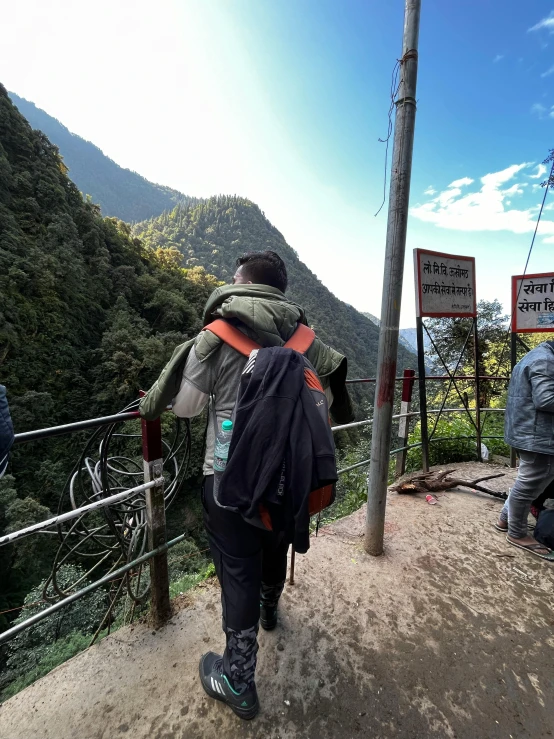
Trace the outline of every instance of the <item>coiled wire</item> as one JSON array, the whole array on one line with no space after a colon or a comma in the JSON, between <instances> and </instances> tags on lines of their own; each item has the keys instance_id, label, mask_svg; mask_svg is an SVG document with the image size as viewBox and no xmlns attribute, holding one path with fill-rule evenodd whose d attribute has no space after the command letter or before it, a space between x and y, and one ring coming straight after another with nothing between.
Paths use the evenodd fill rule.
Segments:
<instances>
[{"instance_id":1,"label":"coiled wire","mask_svg":"<svg viewBox=\"0 0 554 739\"><path fill-rule=\"evenodd\" d=\"M55 556L52 570L43 590L44 601L52 602L64 597L84 580L89 580L95 571L100 570L102 575L113 571L123 564L129 563L147 552L146 490L131 498L105 507L58 525L57 532L60 543ZM117 422L93 431L68 478L59 501L58 510L60 514L125 490L140 484L144 473L141 448L142 434L134 431L132 427L138 420ZM190 462L191 446L191 422L173 417L174 428L169 442L162 436L164 491L165 506L167 511L182 489ZM135 605L144 603L150 591L149 567L140 566L129 572L110 594L110 605L97 633L109 617L124 588ZM57 578L61 567L76 560L85 563L85 573L73 582L61 586ZM139 399L122 409L121 413L138 409Z\"/></svg>"}]
</instances>

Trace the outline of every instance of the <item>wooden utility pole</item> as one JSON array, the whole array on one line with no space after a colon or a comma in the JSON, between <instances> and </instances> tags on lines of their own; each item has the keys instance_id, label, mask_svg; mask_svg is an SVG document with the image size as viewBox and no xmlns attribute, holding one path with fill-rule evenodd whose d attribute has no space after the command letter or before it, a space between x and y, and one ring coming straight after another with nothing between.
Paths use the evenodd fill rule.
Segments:
<instances>
[{"instance_id":1,"label":"wooden utility pole","mask_svg":"<svg viewBox=\"0 0 554 739\"><path fill-rule=\"evenodd\" d=\"M368 553L376 556L382 554L389 467L389 461L398 343L411 173L416 110L416 90L418 63L418 46L421 0L405 0L405 11L402 56L400 63L400 84L396 102L396 115L390 187L382 304L378 356L378 362L368 494L365 542L365 548Z\"/></svg>"}]
</instances>

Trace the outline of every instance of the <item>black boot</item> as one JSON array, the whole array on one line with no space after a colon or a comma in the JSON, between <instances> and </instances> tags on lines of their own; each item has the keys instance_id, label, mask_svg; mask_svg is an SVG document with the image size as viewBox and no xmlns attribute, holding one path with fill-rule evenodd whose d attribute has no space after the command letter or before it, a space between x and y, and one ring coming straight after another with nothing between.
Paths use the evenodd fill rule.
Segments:
<instances>
[{"instance_id":1,"label":"black boot","mask_svg":"<svg viewBox=\"0 0 554 739\"><path fill-rule=\"evenodd\" d=\"M277 624L277 610L278 602L284 588L285 580L284 582L269 586L262 583L261 591L260 614L260 623L263 629L267 631L273 630Z\"/></svg>"},{"instance_id":2,"label":"black boot","mask_svg":"<svg viewBox=\"0 0 554 739\"><path fill-rule=\"evenodd\" d=\"M252 680L249 686L240 692L235 689L229 677L225 674L223 666L223 657L212 652L202 655L199 666L200 680L205 691L209 696L226 704L241 718L247 720L253 719L259 713L259 703L255 684Z\"/></svg>"},{"instance_id":3,"label":"black boot","mask_svg":"<svg viewBox=\"0 0 554 739\"><path fill-rule=\"evenodd\" d=\"M276 628L277 622L277 606L268 606L261 602L260 609L260 623L263 629L267 631L270 631Z\"/></svg>"}]
</instances>

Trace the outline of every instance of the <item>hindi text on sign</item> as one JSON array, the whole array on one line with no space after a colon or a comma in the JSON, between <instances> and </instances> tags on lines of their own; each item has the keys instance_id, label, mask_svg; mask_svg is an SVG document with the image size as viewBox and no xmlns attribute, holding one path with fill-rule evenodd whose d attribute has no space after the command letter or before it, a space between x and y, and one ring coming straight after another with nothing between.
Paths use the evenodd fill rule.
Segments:
<instances>
[{"instance_id":1,"label":"hindi text on sign","mask_svg":"<svg viewBox=\"0 0 554 739\"><path fill-rule=\"evenodd\" d=\"M448 316L476 316L475 283L475 263L473 258L450 255L416 249L415 253L416 287L416 295L418 316L429 316L433 317Z\"/></svg>"}]
</instances>

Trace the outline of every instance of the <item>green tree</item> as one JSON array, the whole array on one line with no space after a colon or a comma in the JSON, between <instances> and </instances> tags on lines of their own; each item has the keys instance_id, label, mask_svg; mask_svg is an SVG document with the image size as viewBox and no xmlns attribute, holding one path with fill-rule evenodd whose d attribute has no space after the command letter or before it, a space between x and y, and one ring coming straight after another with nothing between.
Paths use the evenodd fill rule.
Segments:
<instances>
[{"instance_id":1,"label":"green tree","mask_svg":"<svg viewBox=\"0 0 554 739\"><path fill-rule=\"evenodd\" d=\"M90 637L101 624L109 604L108 596L105 590L98 589L81 598L23 631L9 642L6 647L6 670L3 674L0 683L1 688L33 671L56 647L56 643L71 641L76 637ZM31 590L25 598L22 612L15 621L16 625L47 608L50 604L44 601L43 593L48 581L43 580L39 585ZM84 588L89 582L83 569L72 565L63 565L58 574L58 583L63 588L69 588L72 583L81 580L79 588ZM83 640L78 640L81 648Z\"/></svg>"},{"instance_id":2,"label":"green tree","mask_svg":"<svg viewBox=\"0 0 554 739\"><path fill-rule=\"evenodd\" d=\"M90 198L85 201L67 175L68 171L57 150L42 132L32 130L0 85L0 381L6 385L16 433L115 412L136 398L140 389L149 387L177 345L192 337L201 327L203 305L219 282L199 267L184 267L177 249L158 249L133 236L129 225L114 218L104 218ZM10 480L1 490L0 534L49 517L57 507L62 489L88 435L83 433L15 446L11 459ZM49 570L58 541L55 535L41 533L0 551L0 591L10 607L20 606L25 595ZM195 451L188 475L194 483L200 472L200 452ZM194 449L198 450L203 429L194 431Z\"/></svg>"},{"instance_id":3,"label":"green tree","mask_svg":"<svg viewBox=\"0 0 554 739\"><path fill-rule=\"evenodd\" d=\"M508 326L510 317L504 313L501 303L497 300L489 301L481 300L478 304L477 328L478 332L477 359L478 372L479 376L494 375L508 376L510 359ZM462 318L437 318L428 320L426 324L434 343L426 353L437 367L441 368L439 354L449 371L454 371L472 327L472 319ZM458 374L475 375L475 345L472 333L466 345L466 349L458 368ZM488 407L492 397L498 392L498 385L491 381L481 381L480 407ZM470 388L468 393L470 397L473 392ZM452 397L457 397L453 391Z\"/></svg>"}]
</instances>

